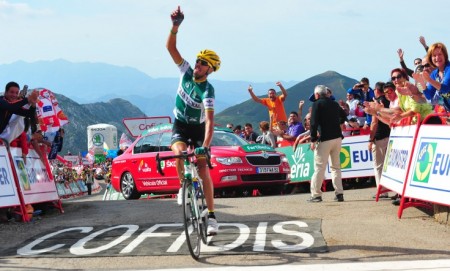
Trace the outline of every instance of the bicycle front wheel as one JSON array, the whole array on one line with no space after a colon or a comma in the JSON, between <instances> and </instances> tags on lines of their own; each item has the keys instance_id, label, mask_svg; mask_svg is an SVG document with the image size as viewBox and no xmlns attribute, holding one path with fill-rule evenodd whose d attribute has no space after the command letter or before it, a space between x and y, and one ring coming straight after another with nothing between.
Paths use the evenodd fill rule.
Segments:
<instances>
[{"instance_id":1,"label":"bicycle front wheel","mask_svg":"<svg viewBox=\"0 0 450 271\"><path fill-rule=\"evenodd\" d=\"M208 217L208 211L207 207L203 190L203 186L199 183L199 187L197 191L197 202L200 213L200 218L201 220L199 224L199 230L202 241L205 244L207 244L207 237Z\"/></svg>"},{"instance_id":2,"label":"bicycle front wheel","mask_svg":"<svg viewBox=\"0 0 450 271\"><path fill-rule=\"evenodd\" d=\"M200 230L199 224L200 214L197 202L196 192L191 180L183 180L182 201L184 222L184 226L186 238L186 242L188 246L189 251L192 257L197 260L200 254L201 241Z\"/></svg>"}]
</instances>

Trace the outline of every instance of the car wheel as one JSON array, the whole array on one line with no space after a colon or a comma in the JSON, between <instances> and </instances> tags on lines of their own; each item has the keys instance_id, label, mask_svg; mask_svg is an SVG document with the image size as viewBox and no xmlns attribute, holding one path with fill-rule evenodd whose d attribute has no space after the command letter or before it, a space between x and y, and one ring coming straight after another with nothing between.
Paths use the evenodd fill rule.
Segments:
<instances>
[{"instance_id":1,"label":"car wheel","mask_svg":"<svg viewBox=\"0 0 450 271\"><path fill-rule=\"evenodd\" d=\"M141 195L138 193L134 180L132 176L129 172L127 172L122 175L121 182L121 190L123 197L127 200L136 199L140 198Z\"/></svg>"}]
</instances>

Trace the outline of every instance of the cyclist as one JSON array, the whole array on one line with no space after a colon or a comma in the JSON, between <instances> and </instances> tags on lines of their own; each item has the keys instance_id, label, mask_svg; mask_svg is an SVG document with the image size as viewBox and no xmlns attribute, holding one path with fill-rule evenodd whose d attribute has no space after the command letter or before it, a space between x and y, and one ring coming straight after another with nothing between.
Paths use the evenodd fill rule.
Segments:
<instances>
[{"instance_id":1,"label":"cyclist","mask_svg":"<svg viewBox=\"0 0 450 271\"><path fill-rule=\"evenodd\" d=\"M172 27L167 42L166 46L173 60L179 67L181 74L180 83L177 92L175 109L174 110L175 117L173 128L171 143L171 148L175 155L180 155L183 151L187 150L188 140L190 138L195 148L195 152L198 162L198 166L199 174L204 183L204 190L206 201L208 208L208 227L207 231L208 235L213 235L217 234L218 228L217 221L214 212L214 190L206 160L205 154L212 140L214 123L214 89L207 79L208 75L220 68L220 59L217 54L213 51L206 49L198 53L194 69L192 69L190 65L180 54L176 46L176 40L178 29L184 18L184 15L179 6L171 15ZM181 181L183 178L183 161L178 159L176 165L177 172ZM181 187L178 196L178 204L181 204Z\"/></svg>"}]
</instances>

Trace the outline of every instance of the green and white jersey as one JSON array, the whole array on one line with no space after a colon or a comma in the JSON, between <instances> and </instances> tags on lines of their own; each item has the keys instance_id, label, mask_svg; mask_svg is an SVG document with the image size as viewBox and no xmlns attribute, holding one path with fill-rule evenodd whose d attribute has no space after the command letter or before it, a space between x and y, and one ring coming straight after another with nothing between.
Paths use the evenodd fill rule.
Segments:
<instances>
[{"instance_id":1,"label":"green and white jersey","mask_svg":"<svg viewBox=\"0 0 450 271\"><path fill-rule=\"evenodd\" d=\"M193 76L193 70L187 61L185 59L179 66L181 74L180 83L177 91L176 102L174 113L176 119L187 124L199 124L205 122L205 111L214 111L214 89L210 83L206 80L202 82L195 82Z\"/></svg>"}]
</instances>

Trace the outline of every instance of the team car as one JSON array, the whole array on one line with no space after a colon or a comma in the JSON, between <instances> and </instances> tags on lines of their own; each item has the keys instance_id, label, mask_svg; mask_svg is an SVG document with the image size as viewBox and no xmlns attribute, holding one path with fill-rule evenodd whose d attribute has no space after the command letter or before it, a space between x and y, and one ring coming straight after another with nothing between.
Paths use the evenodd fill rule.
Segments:
<instances>
[{"instance_id":1,"label":"team car","mask_svg":"<svg viewBox=\"0 0 450 271\"><path fill-rule=\"evenodd\" d=\"M279 193L289 181L290 167L287 159L283 153L277 151L269 146L261 144L251 144L227 128L215 128L211 145L211 161L213 168L210 172L214 186L215 196L236 195L247 195L253 191L264 191L263 194L274 193ZM180 187L180 182L177 176L175 159L162 161L161 165L164 171L164 176L159 174L156 167L156 154L161 157L173 155L170 146L172 131L172 124L162 124L153 127L142 133L124 153L114 159L112 164L111 183L114 189L121 192L125 199L138 199L143 194L172 194L177 192Z\"/></svg>"}]
</instances>

